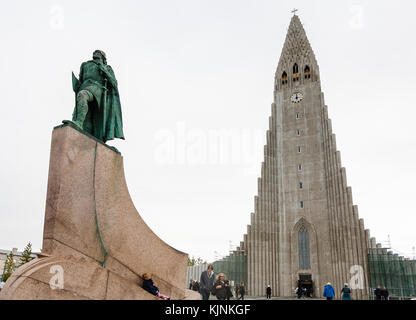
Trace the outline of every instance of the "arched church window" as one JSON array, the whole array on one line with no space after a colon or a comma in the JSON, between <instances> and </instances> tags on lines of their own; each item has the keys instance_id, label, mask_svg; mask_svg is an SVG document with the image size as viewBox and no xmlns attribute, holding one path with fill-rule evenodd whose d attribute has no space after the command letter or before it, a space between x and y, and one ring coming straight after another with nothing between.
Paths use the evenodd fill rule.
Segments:
<instances>
[{"instance_id":1,"label":"arched church window","mask_svg":"<svg viewBox=\"0 0 416 320\"><path fill-rule=\"evenodd\" d=\"M287 73L284 71L282 75L282 85L287 84L288 78Z\"/></svg>"},{"instance_id":2,"label":"arched church window","mask_svg":"<svg viewBox=\"0 0 416 320\"><path fill-rule=\"evenodd\" d=\"M299 79L299 75L298 66L296 62L293 66L293 81L298 81Z\"/></svg>"},{"instance_id":3,"label":"arched church window","mask_svg":"<svg viewBox=\"0 0 416 320\"><path fill-rule=\"evenodd\" d=\"M299 269L303 270L306 269L310 269L310 256L309 239L309 235L305 225L302 225L298 232L298 237L299 265Z\"/></svg>"},{"instance_id":4,"label":"arched church window","mask_svg":"<svg viewBox=\"0 0 416 320\"><path fill-rule=\"evenodd\" d=\"M298 66L296 62L293 67L293 74L298 73Z\"/></svg>"},{"instance_id":5,"label":"arched church window","mask_svg":"<svg viewBox=\"0 0 416 320\"><path fill-rule=\"evenodd\" d=\"M310 67L306 65L304 69L304 75L305 79L310 79L311 75Z\"/></svg>"}]
</instances>

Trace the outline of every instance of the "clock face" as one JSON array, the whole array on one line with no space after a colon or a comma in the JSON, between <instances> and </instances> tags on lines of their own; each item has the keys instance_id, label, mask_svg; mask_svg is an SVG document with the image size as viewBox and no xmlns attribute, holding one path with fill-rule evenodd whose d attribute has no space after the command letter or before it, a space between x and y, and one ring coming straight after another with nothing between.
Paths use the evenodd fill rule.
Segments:
<instances>
[{"instance_id":1,"label":"clock face","mask_svg":"<svg viewBox=\"0 0 416 320\"><path fill-rule=\"evenodd\" d=\"M301 93L297 92L298 93L294 93L291 97L291 101L294 103L298 103L303 99L303 95Z\"/></svg>"}]
</instances>

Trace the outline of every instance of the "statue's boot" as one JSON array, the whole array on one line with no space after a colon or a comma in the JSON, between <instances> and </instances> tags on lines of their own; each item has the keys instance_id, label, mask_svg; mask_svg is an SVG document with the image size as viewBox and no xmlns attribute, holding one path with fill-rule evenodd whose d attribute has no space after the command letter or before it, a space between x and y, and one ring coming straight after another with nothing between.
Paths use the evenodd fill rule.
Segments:
<instances>
[{"instance_id":1,"label":"statue's boot","mask_svg":"<svg viewBox=\"0 0 416 320\"><path fill-rule=\"evenodd\" d=\"M150 273L162 293L174 299L200 299L199 293L185 289L186 283L187 254L173 248L159 238L146 224L136 210L129 194L125 180L122 156L106 145L67 125L54 128L52 139L42 252L43 257L38 258L20 267L11 275L0 294L1 299L155 299L141 288L142 273Z\"/></svg>"},{"instance_id":2,"label":"statue's boot","mask_svg":"<svg viewBox=\"0 0 416 320\"><path fill-rule=\"evenodd\" d=\"M79 129L83 130L83 122L75 120L73 120L72 123L76 125Z\"/></svg>"},{"instance_id":3,"label":"statue's boot","mask_svg":"<svg viewBox=\"0 0 416 320\"><path fill-rule=\"evenodd\" d=\"M85 120L86 115L88 111L88 105L85 105L87 106L78 103L76 107L76 109L73 116L72 121L79 129L83 130L83 124Z\"/></svg>"}]
</instances>

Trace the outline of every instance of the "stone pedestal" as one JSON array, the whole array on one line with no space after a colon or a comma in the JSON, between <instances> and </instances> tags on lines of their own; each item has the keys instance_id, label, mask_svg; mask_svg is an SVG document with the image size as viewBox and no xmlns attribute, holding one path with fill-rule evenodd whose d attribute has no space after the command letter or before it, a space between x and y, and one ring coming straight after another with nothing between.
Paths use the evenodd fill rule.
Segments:
<instances>
[{"instance_id":1,"label":"stone pedestal","mask_svg":"<svg viewBox=\"0 0 416 320\"><path fill-rule=\"evenodd\" d=\"M0 295L1 299L158 299L141 288L142 279L141 275L146 272L150 273L160 291L174 299L201 299L198 293L183 289L186 275L187 254L174 249L160 239L144 222L135 208L129 194L125 180L122 155L114 149L104 144L88 134L79 131L70 124L66 124L53 129L42 251L41 257L34 260L17 269L8 280Z\"/></svg>"}]
</instances>

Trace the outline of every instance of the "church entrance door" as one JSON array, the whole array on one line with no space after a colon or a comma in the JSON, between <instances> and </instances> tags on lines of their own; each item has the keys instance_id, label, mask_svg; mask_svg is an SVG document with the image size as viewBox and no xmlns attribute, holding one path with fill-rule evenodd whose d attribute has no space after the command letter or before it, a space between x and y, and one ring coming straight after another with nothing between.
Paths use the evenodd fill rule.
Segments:
<instances>
[{"instance_id":1,"label":"church entrance door","mask_svg":"<svg viewBox=\"0 0 416 320\"><path fill-rule=\"evenodd\" d=\"M308 297L313 297L313 287L312 276L309 274L300 274L299 277L298 284L298 288L300 288L302 290L303 294L303 296Z\"/></svg>"}]
</instances>

